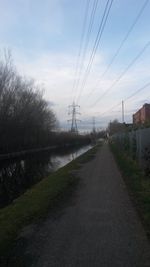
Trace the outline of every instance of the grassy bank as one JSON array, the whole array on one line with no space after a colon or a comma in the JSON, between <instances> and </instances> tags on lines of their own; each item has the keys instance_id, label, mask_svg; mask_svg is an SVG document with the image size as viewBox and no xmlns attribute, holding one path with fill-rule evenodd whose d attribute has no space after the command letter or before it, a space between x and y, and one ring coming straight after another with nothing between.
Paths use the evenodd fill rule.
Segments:
<instances>
[{"instance_id":1,"label":"grassy bank","mask_svg":"<svg viewBox=\"0 0 150 267\"><path fill-rule=\"evenodd\" d=\"M0 210L0 243L1 261L3 260L3 256L7 257L7 254L17 236L23 227L28 224L35 221L37 219L46 215L47 211L57 203L61 198L78 180L77 176L75 176L73 171L79 168L81 163L88 161L97 151L98 147L95 147L90 150L65 166L41 181L16 200L10 205Z\"/></svg>"},{"instance_id":2,"label":"grassy bank","mask_svg":"<svg viewBox=\"0 0 150 267\"><path fill-rule=\"evenodd\" d=\"M137 163L133 160L126 154L119 150L116 145L112 144L111 145L111 149L114 155L122 173L123 177L133 201L139 214L141 218L147 234L147 235L150 240L150 180L149 178L144 176Z\"/></svg>"}]
</instances>

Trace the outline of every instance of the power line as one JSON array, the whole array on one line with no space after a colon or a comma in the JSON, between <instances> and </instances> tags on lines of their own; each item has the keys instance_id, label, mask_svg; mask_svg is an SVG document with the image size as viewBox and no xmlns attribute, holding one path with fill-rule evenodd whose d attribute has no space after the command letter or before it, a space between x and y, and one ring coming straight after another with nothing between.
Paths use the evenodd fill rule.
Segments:
<instances>
[{"instance_id":1,"label":"power line","mask_svg":"<svg viewBox=\"0 0 150 267\"><path fill-rule=\"evenodd\" d=\"M72 90L72 94L74 90L76 85L76 78L78 74L79 68L80 59L82 51L84 38L85 36L85 32L87 21L89 6L91 0L87 0L86 6L85 8L85 12L84 16L83 25L81 36L80 42L79 49L76 62L74 77L73 85Z\"/></svg>"},{"instance_id":2,"label":"power line","mask_svg":"<svg viewBox=\"0 0 150 267\"><path fill-rule=\"evenodd\" d=\"M132 98L145 89L150 86L150 82L147 83L143 86L138 89L133 93L127 97L125 98L123 102L126 102ZM110 108L102 113L99 114L100 118L101 117L111 111L120 106L121 106L122 102L121 100L116 104L114 105ZM89 122L89 121L90 120L86 121Z\"/></svg>"},{"instance_id":3,"label":"power line","mask_svg":"<svg viewBox=\"0 0 150 267\"><path fill-rule=\"evenodd\" d=\"M150 45L150 41L148 42L147 42L143 48L137 55L130 63L121 74L104 93L90 106L92 106L96 105L106 94L108 94L109 91L120 81L127 72L135 63L144 52Z\"/></svg>"},{"instance_id":4,"label":"power line","mask_svg":"<svg viewBox=\"0 0 150 267\"><path fill-rule=\"evenodd\" d=\"M77 99L77 103L78 102L81 96L81 94L83 91L89 74L91 70L92 65L97 49L101 39L102 34L104 30L107 20L110 10L113 0L111 0L110 6L109 7L109 2L110 0L108 0L106 4L102 19L100 24L99 28L94 45L90 58L88 65L86 69L82 84L80 90L79 95Z\"/></svg>"},{"instance_id":5,"label":"power line","mask_svg":"<svg viewBox=\"0 0 150 267\"><path fill-rule=\"evenodd\" d=\"M109 109L100 114L100 116L102 116L107 113L111 111L115 108L121 105L121 104L120 100L118 103L113 106Z\"/></svg>"},{"instance_id":6,"label":"power line","mask_svg":"<svg viewBox=\"0 0 150 267\"><path fill-rule=\"evenodd\" d=\"M93 4L93 8L91 13L91 17L89 27L87 34L87 42L86 43L90 42L89 41L89 39L92 29L93 25L96 12L97 8L97 7L99 0L95 0Z\"/></svg>"},{"instance_id":7,"label":"power line","mask_svg":"<svg viewBox=\"0 0 150 267\"><path fill-rule=\"evenodd\" d=\"M140 92L149 86L150 86L150 82L147 83L147 84L140 88L134 93L128 97L127 98L126 97L124 101L128 101L129 99L133 97Z\"/></svg>"},{"instance_id":8,"label":"power line","mask_svg":"<svg viewBox=\"0 0 150 267\"><path fill-rule=\"evenodd\" d=\"M97 83L96 82L96 87L100 82L102 78L103 78L110 68L118 55L123 46L127 40L130 34L134 28L141 16L144 10L149 2L149 0L146 0L142 6L136 17L133 22L128 31L125 35L119 46L116 51L110 62L103 73L102 74ZM95 90L91 90L91 91L88 96L89 97Z\"/></svg>"},{"instance_id":9,"label":"power line","mask_svg":"<svg viewBox=\"0 0 150 267\"><path fill-rule=\"evenodd\" d=\"M93 6L90 19L89 25L86 37L85 45L81 61L79 71L78 80L77 80L75 89L77 89L81 78L82 68L83 70L83 65L85 58L88 46L91 33L94 22L94 20L97 8L98 2L100 0L94 0Z\"/></svg>"},{"instance_id":10,"label":"power line","mask_svg":"<svg viewBox=\"0 0 150 267\"><path fill-rule=\"evenodd\" d=\"M124 103L125 102L132 98L140 92L149 86L150 86L150 82L147 83L143 86L141 87L132 94L124 99ZM118 103L114 105L109 109L100 114L100 116L102 116L107 113L111 111L115 108L121 105L122 102L120 100Z\"/></svg>"},{"instance_id":11,"label":"power line","mask_svg":"<svg viewBox=\"0 0 150 267\"><path fill-rule=\"evenodd\" d=\"M77 96L77 101L78 103L81 96L81 94L84 88L88 77L91 70L92 64L95 57L96 52L100 42L103 32L105 28L106 23L110 12L110 10L112 6L113 0L107 0L107 2L105 8L100 25L98 31L95 41L93 49L90 57L89 62L86 69L83 79L83 80L78 97Z\"/></svg>"}]
</instances>

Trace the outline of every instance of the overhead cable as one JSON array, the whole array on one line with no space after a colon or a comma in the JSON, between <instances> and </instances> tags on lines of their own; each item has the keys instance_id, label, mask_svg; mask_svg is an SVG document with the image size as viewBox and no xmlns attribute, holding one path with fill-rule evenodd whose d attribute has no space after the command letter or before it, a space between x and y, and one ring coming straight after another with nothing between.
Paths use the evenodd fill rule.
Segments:
<instances>
[{"instance_id":1,"label":"overhead cable","mask_svg":"<svg viewBox=\"0 0 150 267\"><path fill-rule=\"evenodd\" d=\"M101 101L103 97L107 95L112 88L123 78L128 71L135 63L145 51L150 45L150 41L148 41L143 48L137 55L130 63L125 69L119 76L105 92L91 105L91 107L96 105L97 103Z\"/></svg>"},{"instance_id":2,"label":"overhead cable","mask_svg":"<svg viewBox=\"0 0 150 267\"><path fill-rule=\"evenodd\" d=\"M78 103L81 96L81 92L82 93L88 78L90 73L94 58L95 58L95 55L101 39L103 32L105 28L106 24L110 11L110 10L112 6L113 0L107 0L107 2L105 8L100 25L98 31L95 41L94 45L89 61L84 75L83 80L78 97L77 96L77 101Z\"/></svg>"},{"instance_id":3,"label":"overhead cable","mask_svg":"<svg viewBox=\"0 0 150 267\"><path fill-rule=\"evenodd\" d=\"M150 82L147 83L143 86L141 87L133 93L124 99L124 103L125 102L129 100L139 93L140 92L150 86ZM111 111L115 108L121 105L122 102L120 100L118 103L114 105L110 108L102 113L100 113L100 116L102 116L107 113Z\"/></svg>"},{"instance_id":4,"label":"overhead cable","mask_svg":"<svg viewBox=\"0 0 150 267\"><path fill-rule=\"evenodd\" d=\"M120 52L120 51L127 40L130 34L133 30L137 23L144 11L146 7L149 2L149 0L146 0L142 6L136 17L133 22L128 31L125 35L116 51L110 62L103 73L102 74L97 82L95 87L100 83L102 79L108 71L117 57ZM94 89L92 89L88 96L89 97L94 92L96 88Z\"/></svg>"},{"instance_id":5,"label":"overhead cable","mask_svg":"<svg viewBox=\"0 0 150 267\"><path fill-rule=\"evenodd\" d=\"M87 50L90 38L90 37L92 30L94 22L96 12L98 3L99 0L94 0L92 11L91 13L89 25L85 41L85 44L82 57L81 60L81 62L79 68L78 78L76 84L75 89L76 91L80 82L82 72L83 68L84 62L86 55Z\"/></svg>"},{"instance_id":6,"label":"overhead cable","mask_svg":"<svg viewBox=\"0 0 150 267\"><path fill-rule=\"evenodd\" d=\"M74 77L73 85L72 90L72 94L73 94L76 84L76 78L78 74L80 61L81 56L83 47L83 44L85 36L87 21L88 14L90 2L92 0L87 0L86 5L84 17L83 23L83 27L82 29L80 42L79 49L76 62Z\"/></svg>"}]
</instances>

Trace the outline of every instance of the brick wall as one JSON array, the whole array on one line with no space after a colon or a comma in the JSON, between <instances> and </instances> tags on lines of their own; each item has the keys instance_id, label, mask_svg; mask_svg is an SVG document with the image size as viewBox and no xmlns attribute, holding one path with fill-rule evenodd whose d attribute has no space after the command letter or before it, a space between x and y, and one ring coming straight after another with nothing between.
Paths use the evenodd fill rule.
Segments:
<instances>
[{"instance_id":1,"label":"brick wall","mask_svg":"<svg viewBox=\"0 0 150 267\"><path fill-rule=\"evenodd\" d=\"M150 122L150 104L144 104L142 108L138 110L134 115L133 113L133 123L136 124L142 124L148 122Z\"/></svg>"}]
</instances>

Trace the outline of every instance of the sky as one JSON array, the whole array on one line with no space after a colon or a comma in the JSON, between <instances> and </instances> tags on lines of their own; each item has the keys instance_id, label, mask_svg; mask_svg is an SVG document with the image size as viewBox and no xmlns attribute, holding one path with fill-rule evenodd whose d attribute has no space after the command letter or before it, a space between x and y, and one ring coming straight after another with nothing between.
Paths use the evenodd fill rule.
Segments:
<instances>
[{"instance_id":1,"label":"sky","mask_svg":"<svg viewBox=\"0 0 150 267\"><path fill-rule=\"evenodd\" d=\"M122 120L122 101L124 101L125 122L132 123L132 114L136 112L144 103L150 103L150 59L150 0L113 0L111 8L98 45L89 71L87 71L98 31L100 26L106 5L107 0L98 0L92 27L89 35L87 35L89 28L92 11L95 0L27 0L0 0L0 54L2 55L4 49L10 49L14 63L19 73L24 76L34 79L36 83L44 89L44 98L49 102L51 107L55 113L62 129L67 129L71 126L68 121L72 117L68 113L69 111L68 106L74 104L79 105L77 118L81 120L78 124L79 130L86 131L92 129L93 116L95 119L96 128L101 129L107 127L108 123L115 119ZM123 44L113 62L111 62L117 50L123 41ZM142 7L143 5L143 9L136 23L134 23ZM138 89L139 91L134 97L130 98ZM140 89L147 85L144 89Z\"/></svg>"}]
</instances>

